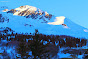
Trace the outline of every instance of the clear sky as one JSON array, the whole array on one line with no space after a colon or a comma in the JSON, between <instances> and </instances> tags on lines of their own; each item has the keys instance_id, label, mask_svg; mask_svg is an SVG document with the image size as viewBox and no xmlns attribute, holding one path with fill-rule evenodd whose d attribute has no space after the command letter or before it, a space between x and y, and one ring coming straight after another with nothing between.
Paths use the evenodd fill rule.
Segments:
<instances>
[{"instance_id":1,"label":"clear sky","mask_svg":"<svg viewBox=\"0 0 88 59\"><path fill-rule=\"evenodd\" d=\"M14 7L18 7L22 5L29 5L34 6L44 11L48 11L47 12L52 14L56 16L64 16L68 18L74 22L78 24L87 28L88 28L88 0L0 0L0 5L4 5L2 6L7 5L10 7L8 8L12 8L14 5Z\"/></svg>"}]
</instances>

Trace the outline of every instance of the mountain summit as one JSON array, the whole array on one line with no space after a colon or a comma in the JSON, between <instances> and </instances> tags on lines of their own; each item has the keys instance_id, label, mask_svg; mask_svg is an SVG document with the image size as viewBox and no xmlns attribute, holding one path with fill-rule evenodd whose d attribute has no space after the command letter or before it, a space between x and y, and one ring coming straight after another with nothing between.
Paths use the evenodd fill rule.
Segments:
<instances>
[{"instance_id":1,"label":"mountain summit","mask_svg":"<svg viewBox=\"0 0 88 59\"><path fill-rule=\"evenodd\" d=\"M38 29L40 33L42 33L48 35L52 35L50 34L57 35L64 35L76 37L83 38L88 38L88 29L85 28L77 24L76 24L67 18L63 16L55 17L57 16L48 13L39 9L40 8L32 7L34 6L24 5L26 6L21 6L17 8L9 10L8 9L2 10L4 11L0 14L2 15L1 18L3 18L3 16L7 16L9 20L9 21L7 24L6 22L0 23L1 27L8 27L15 31L15 32L20 33L32 33L36 30L34 29Z\"/></svg>"},{"instance_id":2,"label":"mountain summit","mask_svg":"<svg viewBox=\"0 0 88 59\"><path fill-rule=\"evenodd\" d=\"M17 8L9 10L7 9L3 10L3 12L12 13L14 14L12 15L25 16L26 18L30 18L31 17L33 19L38 19L36 18L41 19L42 19L46 22L52 18L52 15L37 8L32 6L24 5L26 6L21 6Z\"/></svg>"}]
</instances>

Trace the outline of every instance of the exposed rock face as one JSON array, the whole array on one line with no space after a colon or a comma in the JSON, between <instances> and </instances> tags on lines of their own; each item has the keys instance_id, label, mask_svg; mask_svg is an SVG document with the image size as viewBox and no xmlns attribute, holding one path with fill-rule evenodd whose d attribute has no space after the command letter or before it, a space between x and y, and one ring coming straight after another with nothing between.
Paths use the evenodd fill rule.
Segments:
<instances>
[{"instance_id":1,"label":"exposed rock face","mask_svg":"<svg viewBox=\"0 0 88 59\"><path fill-rule=\"evenodd\" d=\"M13 14L17 11L13 9L12 9L6 13L13 13Z\"/></svg>"},{"instance_id":2,"label":"exposed rock face","mask_svg":"<svg viewBox=\"0 0 88 59\"><path fill-rule=\"evenodd\" d=\"M14 13L17 11L13 9L9 11L13 11L11 12Z\"/></svg>"},{"instance_id":3,"label":"exposed rock face","mask_svg":"<svg viewBox=\"0 0 88 59\"><path fill-rule=\"evenodd\" d=\"M64 26L68 26L66 24L62 24Z\"/></svg>"}]
</instances>

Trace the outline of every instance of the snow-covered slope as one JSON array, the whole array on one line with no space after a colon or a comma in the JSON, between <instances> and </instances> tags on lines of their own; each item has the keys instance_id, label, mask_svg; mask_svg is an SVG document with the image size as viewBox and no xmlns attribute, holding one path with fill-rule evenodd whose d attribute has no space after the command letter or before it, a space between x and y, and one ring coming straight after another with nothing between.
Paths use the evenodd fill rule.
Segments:
<instances>
[{"instance_id":1,"label":"snow-covered slope","mask_svg":"<svg viewBox=\"0 0 88 59\"><path fill-rule=\"evenodd\" d=\"M5 12L0 12L1 16L2 15L1 17L7 16L9 20L9 22L5 22L5 20L2 24L0 21L0 27L8 27L15 31L15 32L20 33L32 33L36 30L34 29L38 29L40 33L45 34L52 35L50 34L57 35L66 35L76 37L84 38L88 38L88 29L85 28L77 24L76 24L67 18L63 16L61 16L57 17L53 15L43 11L35 7L26 5L25 6L21 6L17 8L9 10L8 9L2 10ZM2 20L1 18L0 20Z\"/></svg>"},{"instance_id":2,"label":"snow-covered slope","mask_svg":"<svg viewBox=\"0 0 88 59\"><path fill-rule=\"evenodd\" d=\"M54 22L48 22L48 24L56 25L60 25L65 23L64 22L65 17L63 16L59 17L56 17L56 18Z\"/></svg>"}]
</instances>

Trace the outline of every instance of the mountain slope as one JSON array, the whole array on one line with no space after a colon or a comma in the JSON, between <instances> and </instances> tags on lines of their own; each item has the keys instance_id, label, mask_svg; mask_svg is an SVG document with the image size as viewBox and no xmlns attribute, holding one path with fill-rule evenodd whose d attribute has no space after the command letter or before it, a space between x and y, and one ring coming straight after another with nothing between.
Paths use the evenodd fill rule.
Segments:
<instances>
[{"instance_id":1,"label":"mountain slope","mask_svg":"<svg viewBox=\"0 0 88 59\"><path fill-rule=\"evenodd\" d=\"M25 6L21 6L17 8L9 10L6 9L2 11L5 11L0 13L1 14L3 15L0 17L7 16L9 18L9 22L5 22L1 23L0 21L0 27L8 27L15 31L15 32L20 33L32 33L36 30L34 29L38 29L40 33L46 34L49 35L53 34L54 35L66 35L76 37L84 38L88 38L88 31L87 33L88 29L85 28L77 24L76 24L67 18L63 16L57 17L53 15L43 11L35 7L26 5Z\"/></svg>"}]
</instances>

